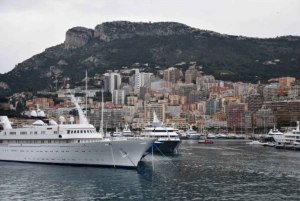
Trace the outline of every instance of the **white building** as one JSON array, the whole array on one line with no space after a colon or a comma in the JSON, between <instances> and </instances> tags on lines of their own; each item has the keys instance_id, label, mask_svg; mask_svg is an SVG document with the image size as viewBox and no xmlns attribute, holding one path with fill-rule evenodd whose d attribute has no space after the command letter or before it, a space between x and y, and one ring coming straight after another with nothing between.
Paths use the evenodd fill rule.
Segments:
<instances>
[{"instance_id":1,"label":"white building","mask_svg":"<svg viewBox=\"0 0 300 201\"><path fill-rule=\"evenodd\" d=\"M121 78L120 74L116 73L106 73L103 75L105 75L104 86L104 90L107 92L111 92L112 94L113 90L119 89L119 88L121 84Z\"/></svg>"},{"instance_id":2,"label":"white building","mask_svg":"<svg viewBox=\"0 0 300 201\"><path fill-rule=\"evenodd\" d=\"M112 94L112 101L114 104L118 104L123 105L125 104L125 90L114 90Z\"/></svg>"}]
</instances>

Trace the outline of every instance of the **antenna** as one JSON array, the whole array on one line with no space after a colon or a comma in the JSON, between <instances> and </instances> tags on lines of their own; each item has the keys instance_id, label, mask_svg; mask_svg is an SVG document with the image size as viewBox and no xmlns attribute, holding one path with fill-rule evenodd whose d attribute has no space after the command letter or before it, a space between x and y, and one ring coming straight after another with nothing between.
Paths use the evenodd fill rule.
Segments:
<instances>
[{"instance_id":1,"label":"antenna","mask_svg":"<svg viewBox=\"0 0 300 201\"><path fill-rule=\"evenodd\" d=\"M85 96L86 102L86 118L87 116L87 69L86 72L86 98Z\"/></svg>"}]
</instances>

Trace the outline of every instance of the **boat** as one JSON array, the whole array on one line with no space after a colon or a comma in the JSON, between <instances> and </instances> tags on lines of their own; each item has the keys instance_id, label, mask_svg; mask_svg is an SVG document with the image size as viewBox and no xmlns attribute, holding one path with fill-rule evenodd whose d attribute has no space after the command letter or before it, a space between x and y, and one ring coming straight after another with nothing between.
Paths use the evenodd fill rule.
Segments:
<instances>
[{"instance_id":1,"label":"boat","mask_svg":"<svg viewBox=\"0 0 300 201\"><path fill-rule=\"evenodd\" d=\"M209 139L205 139L201 140L198 140L198 143L201 144L212 144L215 142L213 140Z\"/></svg>"},{"instance_id":2,"label":"boat","mask_svg":"<svg viewBox=\"0 0 300 201\"><path fill-rule=\"evenodd\" d=\"M219 133L214 136L218 139L227 139L227 135L225 134Z\"/></svg>"},{"instance_id":3,"label":"boat","mask_svg":"<svg viewBox=\"0 0 300 201\"><path fill-rule=\"evenodd\" d=\"M153 139L156 139L156 143L160 142L164 143L162 144L153 151L157 152L168 153L172 153L176 151L181 141L177 133L175 132L179 130L172 127L163 127L163 125L161 121L160 123L154 111L153 116L153 121L149 127L144 127L140 135L142 137Z\"/></svg>"},{"instance_id":4,"label":"boat","mask_svg":"<svg viewBox=\"0 0 300 201\"><path fill-rule=\"evenodd\" d=\"M182 130L178 130L177 133L180 139L187 139L186 132L185 132Z\"/></svg>"},{"instance_id":5,"label":"boat","mask_svg":"<svg viewBox=\"0 0 300 201\"><path fill-rule=\"evenodd\" d=\"M228 139L237 139L237 135L233 133L228 133L227 136Z\"/></svg>"},{"instance_id":6,"label":"boat","mask_svg":"<svg viewBox=\"0 0 300 201\"><path fill-rule=\"evenodd\" d=\"M285 141L288 142L295 144L300 143L300 130L299 121L297 121L297 125L296 129L293 129L292 132L287 132L283 134Z\"/></svg>"},{"instance_id":7,"label":"boat","mask_svg":"<svg viewBox=\"0 0 300 201\"><path fill-rule=\"evenodd\" d=\"M215 139L216 138L215 134L209 133L208 133L206 137L208 139Z\"/></svg>"},{"instance_id":8,"label":"boat","mask_svg":"<svg viewBox=\"0 0 300 201\"><path fill-rule=\"evenodd\" d=\"M200 136L196 131L192 129L192 125L190 125L190 127L186 132L186 138L189 139L196 139L200 138Z\"/></svg>"},{"instance_id":9,"label":"boat","mask_svg":"<svg viewBox=\"0 0 300 201\"><path fill-rule=\"evenodd\" d=\"M60 116L60 124L50 119L37 115L37 120L29 126L21 128L13 129L7 116L0 116L0 122L4 128L0 133L0 161L7 161L37 163L59 164L70 165L85 165L102 166L128 168L136 168L139 162L147 149L153 145L155 139L144 138L128 139L103 139L103 132L96 132L96 128L89 123L76 99L72 95L72 101L75 105L79 114L79 124L73 124L74 118L70 117L70 124L63 124L66 120Z\"/></svg>"},{"instance_id":10,"label":"boat","mask_svg":"<svg viewBox=\"0 0 300 201\"><path fill-rule=\"evenodd\" d=\"M119 131L117 126L116 131L113 132L112 137L123 137L122 132Z\"/></svg>"},{"instance_id":11,"label":"boat","mask_svg":"<svg viewBox=\"0 0 300 201\"><path fill-rule=\"evenodd\" d=\"M268 144L269 143L262 142L255 140L253 141L245 143L248 145L262 145L263 146Z\"/></svg>"},{"instance_id":12,"label":"boat","mask_svg":"<svg viewBox=\"0 0 300 201\"><path fill-rule=\"evenodd\" d=\"M275 141L274 136L281 136L285 134L281 132L277 129L276 128L274 123L274 127L272 130L271 128L267 135L264 135L263 138L265 141Z\"/></svg>"},{"instance_id":13,"label":"boat","mask_svg":"<svg viewBox=\"0 0 300 201\"><path fill-rule=\"evenodd\" d=\"M131 131L128 124L125 124L125 126L122 132L122 136L127 137L134 137L134 135Z\"/></svg>"}]
</instances>

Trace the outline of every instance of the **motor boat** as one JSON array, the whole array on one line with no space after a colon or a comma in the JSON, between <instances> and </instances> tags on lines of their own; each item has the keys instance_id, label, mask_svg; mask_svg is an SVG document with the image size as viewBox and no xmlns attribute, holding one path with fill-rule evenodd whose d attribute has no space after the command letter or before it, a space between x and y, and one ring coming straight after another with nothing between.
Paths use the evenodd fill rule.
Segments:
<instances>
[{"instance_id":1,"label":"motor boat","mask_svg":"<svg viewBox=\"0 0 300 201\"><path fill-rule=\"evenodd\" d=\"M198 144L212 144L215 142L213 140L209 139L204 139L202 140L198 140Z\"/></svg>"}]
</instances>

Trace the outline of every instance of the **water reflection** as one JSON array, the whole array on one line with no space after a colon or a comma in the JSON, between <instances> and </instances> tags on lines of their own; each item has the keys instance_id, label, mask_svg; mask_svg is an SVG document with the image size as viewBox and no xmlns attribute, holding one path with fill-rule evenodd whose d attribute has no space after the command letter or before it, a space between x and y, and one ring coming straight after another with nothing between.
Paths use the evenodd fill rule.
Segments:
<instances>
[{"instance_id":1,"label":"water reflection","mask_svg":"<svg viewBox=\"0 0 300 201\"><path fill-rule=\"evenodd\" d=\"M265 200L269 199L276 200L286 199L291 200L300 200L300 192L298 185L300 178L300 157L299 152L279 150L269 147L253 147L245 145L245 141L217 141L212 145L198 145L197 141L187 140L182 142L182 146L177 154L164 156L160 154L154 154L154 172L152 168L152 155L148 156L139 164L138 171L130 170L105 168L28 164L1 162L0 189L0 200L98 200L102 199L149 200L165 199L186 200Z\"/></svg>"}]
</instances>

